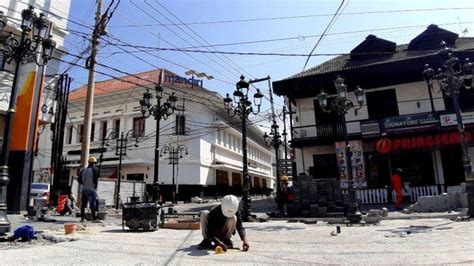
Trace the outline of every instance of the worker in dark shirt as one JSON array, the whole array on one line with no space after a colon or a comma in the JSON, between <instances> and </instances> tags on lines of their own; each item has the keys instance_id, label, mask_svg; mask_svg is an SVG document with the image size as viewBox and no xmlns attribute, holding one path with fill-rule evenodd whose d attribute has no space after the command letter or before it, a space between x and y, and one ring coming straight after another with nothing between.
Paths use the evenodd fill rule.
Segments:
<instances>
[{"instance_id":1,"label":"worker in dark shirt","mask_svg":"<svg viewBox=\"0 0 474 266\"><path fill-rule=\"evenodd\" d=\"M239 206L239 200L233 195L227 195L222 200L221 204L217 206L210 211L205 210L201 212L201 229L203 237L203 241L198 246L202 249L207 249L211 247L213 241L216 246L221 246L224 251L233 247L233 243L231 239L232 235L237 231L243 243L243 251L247 251L249 249L249 245L247 241L240 213L238 210Z\"/></svg>"}]
</instances>

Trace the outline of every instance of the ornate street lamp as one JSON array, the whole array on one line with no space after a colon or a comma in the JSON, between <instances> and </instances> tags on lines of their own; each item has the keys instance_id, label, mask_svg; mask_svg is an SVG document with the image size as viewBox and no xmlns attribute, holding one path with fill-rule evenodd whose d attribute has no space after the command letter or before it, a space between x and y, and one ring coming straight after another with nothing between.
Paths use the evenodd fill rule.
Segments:
<instances>
[{"instance_id":1,"label":"ornate street lamp","mask_svg":"<svg viewBox=\"0 0 474 266\"><path fill-rule=\"evenodd\" d=\"M233 93L234 101L229 97L228 93L224 99L224 106L229 115L233 110L232 116L239 116L242 121L242 141L243 163L243 168L242 172L243 178L243 215L242 219L245 221L250 221L250 199L249 195L250 189L250 177L248 171L247 145L246 126L246 122L249 115L252 114L257 115L260 111L262 101L263 95L258 88L254 96L254 103L258 110L255 113L252 106L252 102L248 100L249 82L245 81L245 77L241 74L240 81L236 83L236 88ZM237 107L233 107L232 101L237 103Z\"/></svg>"},{"instance_id":2,"label":"ornate street lamp","mask_svg":"<svg viewBox=\"0 0 474 266\"><path fill-rule=\"evenodd\" d=\"M183 158L189 154L188 152L188 148L183 144L177 145L178 146L169 144L163 147L160 152L160 157L163 157L165 154L169 160L169 164L172 165L172 200L175 205L177 202L177 192L178 182L175 182L175 165L179 165L179 160Z\"/></svg>"},{"instance_id":3,"label":"ornate street lamp","mask_svg":"<svg viewBox=\"0 0 474 266\"><path fill-rule=\"evenodd\" d=\"M4 39L2 52L3 54L2 66L6 63L16 62L10 97L9 106L6 117L3 138L2 151L0 159L0 237L5 236L10 230L10 223L7 217L6 190L10 179L8 166L9 156L9 146L13 117L15 110L17 95L17 85L19 80L20 66L28 59L33 58L39 66L45 66L51 58L55 48L56 44L51 37L44 39L50 31L50 23L42 13L38 18L33 8L32 6L22 11L21 34L20 42L15 38L14 34L10 32L8 36ZM2 36L7 23L7 20L2 11L0 11L0 27ZM27 35L33 30L33 35L31 39ZM40 44L42 48L41 52L37 51Z\"/></svg>"},{"instance_id":4,"label":"ornate street lamp","mask_svg":"<svg viewBox=\"0 0 474 266\"><path fill-rule=\"evenodd\" d=\"M139 140L140 132L138 132L134 129L130 129L125 135L124 132L121 133L120 138L116 139L116 150L115 155L120 157L119 158L119 164L117 185L116 192L116 209L119 209L120 205L120 193L121 189L122 169L122 160L123 156L127 156L127 150L129 147L128 143L129 139L135 139L135 144L132 146L137 147L139 147L139 143L138 145Z\"/></svg>"},{"instance_id":5,"label":"ornate street lamp","mask_svg":"<svg viewBox=\"0 0 474 266\"><path fill-rule=\"evenodd\" d=\"M323 91L317 96L320 107L324 112L336 112L341 117L345 146L345 154L347 165L347 171L349 183L349 189L348 187L350 202L347 218L352 223L357 223L361 221L362 217L357 200L356 193L356 184L354 180L352 165L352 155L348 139L347 126L345 116L350 109L358 110L358 109L362 108L364 101L364 93L363 89L357 86L354 92L356 97L357 105L355 105L353 101L347 99L347 86L344 82L344 79L339 76L334 81L334 85L336 89L336 96L328 105L328 95Z\"/></svg>"},{"instance_id":6,"label":"ornate street lamp","mask_svg":"<svg viewBox=\"0 0 474 266\"><path fill-rule=\"evenodd\" d=\"M274 147L275 151L276 170L277 184L276 188L277 190L277 207L280 214L283 215L285 214L282 196L281 193L280 169L279 156L279 148L282 143L281 136L278 129L279 127L277 124L275 120L274 120L272 125L270 134L264 133L263 137L267 146L270 147Z\"/></svg>"},{"instance_id":7,"label":"ornate street lamp","mask_svg":"<svg viewBox=\"0 0 474 266\"><path fill-rule=\"evenodd\" d=\"M159 151L160 123L161 119L166 120L169 116L173 114L176 109L176 105L177 99L174 92L168 97L167 101L162 104L161 100L163 96L164 89L161 83L163 79L164 71L165 70L161 70L161 75L160 82L155 88L155 96L158 102L154 105L150 102L153 97L148 90L143 94L143 99L140 100L140 104L142 116L145 118L152 116L155 118L156 122L155 146L154 163L154 171L153 194L153 201L158 201L159 185L158 181L159 171Z\"/></svg>"},{"instance_id":8,"label":"ornate street lamp","mask_svg":"<svg viewBox=\"0 0 474 266\"><path fill-rule=\"evenodd\" d=\"M469 214L472 218L474 215L474 178L472 172L471 160L468 151L465 133L465 129L458 97L461 90L464 89L469 90L472 86L472 81L473 65L467 57L461 65L460 59L454 56L451 47L450 49L444 41L441 44L441 49L438 53L442 60L442 68L438 68L435 72L427 63L423 72L423 75L429 90L433 90L438 93L443 92L446 96L451 97L456 117L462 153L462 157L466 183L467 183L466 191L468 196L468 202ZM439 89L435 90L432 83L436 80L439 86Z\"/></svg>"}]
</instances>

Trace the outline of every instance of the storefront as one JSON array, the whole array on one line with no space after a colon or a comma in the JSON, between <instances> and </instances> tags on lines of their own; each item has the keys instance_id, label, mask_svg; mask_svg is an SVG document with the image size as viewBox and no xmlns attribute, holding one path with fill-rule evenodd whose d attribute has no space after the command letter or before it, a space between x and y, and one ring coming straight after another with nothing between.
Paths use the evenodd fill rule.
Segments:
<instances>
[{"instance_id":1,"label":"storefront","mask_svg":"<svg viewBox=\"0 0 474 266\"><path fill-rule=\"evenodd\" d=\"M410 186L420 186L439 185L444 187L449 186L456 186L464 181L464 175L461 157L460 142L460 136L457 130L452 129L448 130L444 130L424 132L415 132L402 137L396 136L389 136L372 140L374 151L366 153L369 158L369 182L371 186L390 185L390 175L396 168L400 168L404 170L404 181L409 182ZM465 134L468 145L473 143L472 132L468 129ZM375 164L376 169L373 169Z\"/></svg>"}]
</instances>

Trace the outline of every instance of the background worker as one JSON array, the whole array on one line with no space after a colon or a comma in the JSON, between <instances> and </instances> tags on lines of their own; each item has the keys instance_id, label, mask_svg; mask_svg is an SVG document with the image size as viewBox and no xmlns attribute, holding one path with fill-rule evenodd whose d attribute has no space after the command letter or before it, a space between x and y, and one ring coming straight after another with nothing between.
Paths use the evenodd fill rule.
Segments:
<instances>
[{"instance_id":1,"label":"background worker","mask_svg":"<svg viewBox=\"0 0 474 266\"><path fill-rule=\"evenodd\" d=\"M81 196L81 222L84 222L85 218L85 208L89 202L89 207L91 211L93 223L96 221L96 210L97 194L96 192L98 184L99 173L97 167L96 168L97 161L95 157L90 157L88 161L88 167L82 170L81 171L78 178L78 182L82 185Z\"/></svg>"},{"instance_id":2,"label":"background worker","mask_svg":"<svg viewBox=\"0 0 474 266\"><path fill-rule=\"evenodd\" d=\"M249 247L242 221L240 212L238 211L239 205L238 199L233 195L227 195L222 200L221 204L213 208L211 211L205 210L201 212L201 229L203 237L202 242L198 245L200 249L207 249L211 247L213 241L217 246L221 246L224 251L233 247L233 243L231 239L232 235L237 231L241 240L243 241L243 251L247 251Z\"/></svg>"},{"instance_id":3,"label":"background worker","mask_svg":"<svg viewBox=\"0 0 474 266\"><path fill-rule=\"evenodd\" d=\"M278 201L278 210L281 215L286 215L286 212L288 200L289 191L288 182L288 176L284 175L280 178L281 185L280 183L280 194L276 196L279 196Z\"/></svg>"},{"instance_id":4,"label":"background worker","mask_svg":"<svg viewBox=\"0 0 474 266\"><path fill-rule=\"evenodd\" d=\"M397 168L394 174L392 175L391 180L392 189L395 191L396 195L396 208L397 210L401 210L402 209L401 206L403 201L403 197L402 186L403 186L402 181L402 177L403 171L401 168Z\"/></svg>"}]
</instances>

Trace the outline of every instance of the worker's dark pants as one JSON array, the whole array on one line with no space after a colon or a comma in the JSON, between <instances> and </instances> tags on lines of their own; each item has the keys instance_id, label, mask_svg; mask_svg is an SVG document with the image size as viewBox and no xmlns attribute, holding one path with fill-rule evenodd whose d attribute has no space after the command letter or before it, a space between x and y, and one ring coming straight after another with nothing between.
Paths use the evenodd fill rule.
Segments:
<instances>
[{"instance_id":1,"label":"worker's dark pants","mask_svg":"<svg viewBox=\"0 0 474 266\"><path fill-rule=\"evenodd\" d=\"M218 229L214 236L220 239L221 240L229 239L232 237L232 233L236 230L237 219L235 215L231 218L227 218L227 220L223 227ZM207 230L208 218L209 210L205 210L201 212L200 220L202 235L204 239L208 239L209 235Z\"/></svg>"},{"instance_id":2,"label":"worker's dark pants","mask_svg":"<svg viewBox=\"0 0 474 266\"><path fill-rule=\"evenodd\" d=\"M83 189L81 195L81 219L84 220L85 216L85 208L87 205L87 203L89 203L89 207L91 211L93 221L94 220L96 220L96 211L97 195L95 191L91 190L87 190Z\"/></svg>"}]
</instances>

